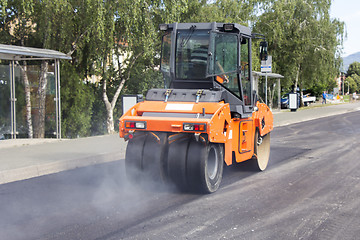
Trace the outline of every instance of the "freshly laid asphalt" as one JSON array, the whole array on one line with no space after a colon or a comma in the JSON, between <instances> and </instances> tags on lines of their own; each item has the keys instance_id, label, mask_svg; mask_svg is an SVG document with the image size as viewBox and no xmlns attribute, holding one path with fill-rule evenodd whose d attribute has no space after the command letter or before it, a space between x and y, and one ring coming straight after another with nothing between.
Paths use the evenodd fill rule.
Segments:
<instances>
[{"instance_id":1,"label":"freshly laid asphalt","mask_svg":"<svg viewBox=\"0 0 360 240\"><path fill-rule=\"evenodd\" d=\"M23 180L86 166L92 165L124 159L125 155L126 144L124 140L119 138L117 134L110 135L73 139L64 139L60 140L52 139L26 139L4 140L0 141L0 184ZM330 116L343 114L356 111L360 111L360 100L359 102L334 105L329 104L325 106L316 106L292 112L288 110L283 110L278 112L274 111L274 126L278 127Z\"/></svg>"}]
</instances>

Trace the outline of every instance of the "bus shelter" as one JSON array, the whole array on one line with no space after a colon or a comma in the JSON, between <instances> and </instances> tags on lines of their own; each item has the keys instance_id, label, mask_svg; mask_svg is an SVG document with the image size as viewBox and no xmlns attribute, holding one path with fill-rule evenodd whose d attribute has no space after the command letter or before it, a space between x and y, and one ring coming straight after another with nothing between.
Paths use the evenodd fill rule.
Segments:
<instances>
[{"instance_id":1,"label":"bus shelter","mask_svg":"<svg viewBox=\"0 0 360 240\"><path fill-rule=\"evenodd\" d=\"M281 109L281 84L280 79L284 78L285 77L281 75L276 73L265 73L253 71L252 74L253 74L254 88L258 94L267 105L272 109L275 107L279 109Z\"/></svg>"},{"instance_id":2,"label":"bus shelter","mask_svg":"<svg viewBox=\"0 0 360 240\"><path fill-rule=\"evenodd\" d=\"M53 50L0 44L0 139L33 138L41 138L48 137L61 139L61 110L60 87L60 59L69 60L72 58L63 53Z\"/></svg>"}]
</instances>

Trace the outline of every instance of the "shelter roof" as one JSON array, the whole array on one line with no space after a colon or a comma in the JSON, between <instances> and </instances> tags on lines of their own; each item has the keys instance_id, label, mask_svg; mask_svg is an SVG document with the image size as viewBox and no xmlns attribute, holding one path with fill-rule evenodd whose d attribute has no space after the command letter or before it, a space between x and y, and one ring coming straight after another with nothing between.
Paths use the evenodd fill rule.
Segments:
<instances>
[{"instance_id":1,"label":"shelter roof","mask_svg":"<svg viewBox=\"0 0 360 240\"><path fill-rule=\"evenodd\" d=\"M281 75L276 73L264 73L253 71L253 73L252 71L253 75L258 76L266 76L267 74L267 77L271 78L275 78L280 79L278 78L283 78L285 77Z\"/></svg>"},{"instance_id":2,"label":"shelter roof","mask_svg":"<svg viewBox=\"0 0 360 240\"><path fill-rule=\"evenodd\" d=\"M61 52L49 49L34 48L30 47L25 47L12 45L8 45L0 44L0 59L9 60L37 60L58 59L65 59L70 61L71 57Z\"/></svg>"}]
</instances>

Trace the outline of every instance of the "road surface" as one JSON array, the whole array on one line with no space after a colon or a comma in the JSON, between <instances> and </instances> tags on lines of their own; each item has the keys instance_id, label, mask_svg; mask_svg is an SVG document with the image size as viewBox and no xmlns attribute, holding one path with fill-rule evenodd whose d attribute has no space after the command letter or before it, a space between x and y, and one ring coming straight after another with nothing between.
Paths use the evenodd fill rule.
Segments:
<instances>
[{"instance_id":1,"label":"road surface","mask_svg":"<svg viewBox=\"0 0 360 240\"><path fill-rule=\"evenodd\" d=\"M206 195L200 195L177 192L172 186L157 186L150 183L141 183L142 187L128 182L125 177L123 160L64 172L22 181L0 185L0 239L155 239L360 239L360 150L359 146L360 124L360 112L350 113L276 128L271 134L272 148L268 170L260 173L250 171L245 163L225 168L223 181L217 193Z\"/></svg>"}]
</instances>

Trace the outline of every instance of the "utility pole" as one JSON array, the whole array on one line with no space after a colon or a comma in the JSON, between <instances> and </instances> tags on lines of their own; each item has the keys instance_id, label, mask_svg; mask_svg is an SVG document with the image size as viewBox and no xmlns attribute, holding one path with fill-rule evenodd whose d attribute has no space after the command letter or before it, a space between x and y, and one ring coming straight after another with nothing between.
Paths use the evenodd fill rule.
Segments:
<instances>
[{"instance_id":1,"label":"utility pole","mask_svg":"<svg viewBox=\"0 0 360 240\"><path fill-rule=\"evenodd\" d=\"M344 97L344 81L343 74L344 73L340 72L340 78L342 82L342 94Z\"/></svg>"}]
</instances>

